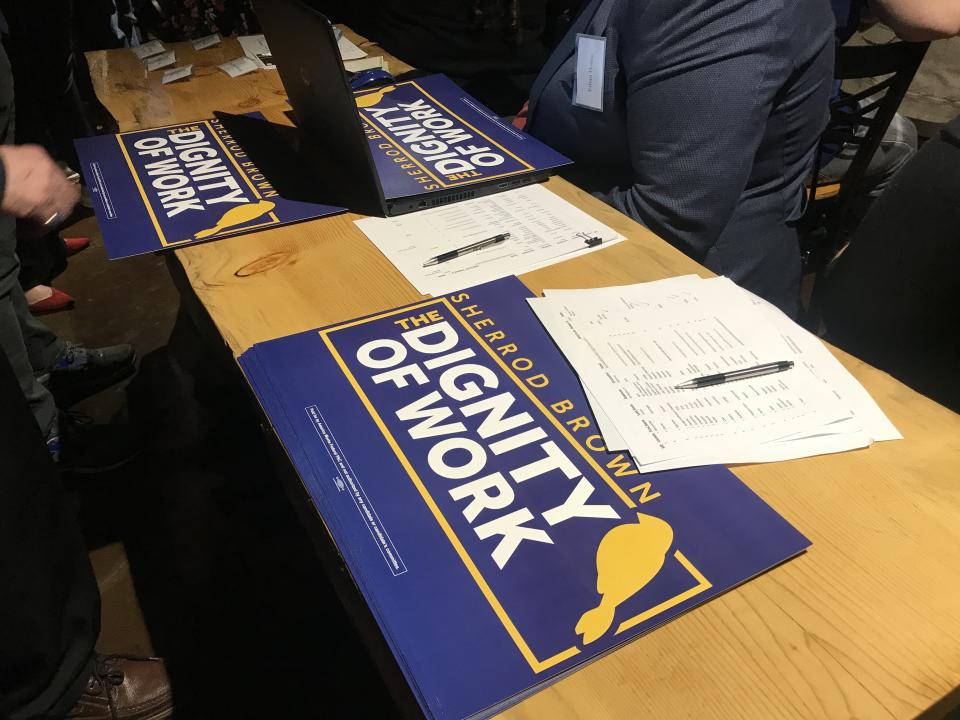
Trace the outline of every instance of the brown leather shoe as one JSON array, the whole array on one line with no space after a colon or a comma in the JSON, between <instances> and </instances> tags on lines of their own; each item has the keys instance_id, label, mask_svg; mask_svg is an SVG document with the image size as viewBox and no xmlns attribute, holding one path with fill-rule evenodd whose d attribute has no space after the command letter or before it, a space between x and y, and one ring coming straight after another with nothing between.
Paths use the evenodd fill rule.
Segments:
<instances>
[{"instance_id":1,"label":"brown leather shoe","mask_svg":"<svg viewBox=\"0 0 960 720\"><path fill-rule=\"evenodd\" d=\"M80 699L67 716L68 720L163 720L170 717L173 712L171 689L163 661L158 658L133 658L115 655L104 655L96 654L94 662L94 670Z\"/></svg>"}]
</instances>

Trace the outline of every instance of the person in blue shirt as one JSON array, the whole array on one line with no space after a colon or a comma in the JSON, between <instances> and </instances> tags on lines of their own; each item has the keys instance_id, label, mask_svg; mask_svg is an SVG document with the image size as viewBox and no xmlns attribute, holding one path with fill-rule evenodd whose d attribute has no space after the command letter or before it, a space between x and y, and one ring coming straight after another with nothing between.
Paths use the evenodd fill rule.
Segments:
<instances>
[{"instance_id":1,"label":"person in blue shirt","mask_svg":"<svg viewBox=\"0 0 960 720\"><path fill-rule=\"evenodd\" d=\"M817 142L826 124L834 62L834 17L828 0L750 2L746 0L590 0L542 70L531 91L527 131L575 160L566 177L641 223L709 269L729 277L792 315L798 311L801 268L796 224L805 208L804 183ZM577 34L605 38L600 77L593 77L602 100L593 107L573 105L576 74Z\"/></svg>"}]
</instances>

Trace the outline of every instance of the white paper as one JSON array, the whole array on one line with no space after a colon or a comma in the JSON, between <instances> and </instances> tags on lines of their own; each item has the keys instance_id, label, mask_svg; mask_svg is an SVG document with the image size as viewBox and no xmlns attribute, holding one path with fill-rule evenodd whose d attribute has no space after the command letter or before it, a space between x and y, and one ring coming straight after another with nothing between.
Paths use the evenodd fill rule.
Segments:
<instances>
[{"instance_id":1,"label":"white paper","mask_svg":"<svg viewBox=\"0 0 960 720\"><path fill-rule=\"evenodd\" d=\"M615 232L539 184L393 218L366 218L354 222L421 293L438 295L557 262L591 249L585 242L586 237L600 237L604 241L595 249L603 249L624 239ZM510 233L510 237L498 245L429 267L422 266L432 257L502 233Z\"/></svg>"},{"instance_id":2,"label":"white paper","mask_svg":"<svg viewBox=\"0 0 960 720\"><path fill-rule=\"evenodd\" d=\"M748 464L784 461L819 455L850 451L870 446L870 438L864 433L852 433L842 435L805 438L801 440L770 443L744 448L732 448L726 451L709 454L692 455L665 461L643 465L637 465L637 469L642 473L713 464Z\"/></svg>"},{"instance_id":3,"label":"white paper","mask_svg":"<svg viewBox=\"0 0 960 720\"><path fill-rule=\"evenodd\" d=\"M192 43L194 50L199 50L215 46L221 42L221 37L218 33L215 33L193 40Z\"/></svg>"},{"instance_id":4,"label":"white paper","mask_svg":"<svg viewBox=\"0 0 960 720\"><path fill-rule=\"evenodd\" d=\"M153 40L130 49L139 59L144 60L149 57L164 52L166 47L158 40Z\"/></svg>"},{"instance_id":5,"label":"white paper","mask_svg":"<svg viewBox=\"0 0 960 720\"><path fill-rule=\"evenodd\" d=\"M642 473L703 464L769 462L866 447L873 440L898 438L897 431L864 390L820 341L775 308L722 277L702 281L694 275L643 284L587 290L545 290L544 298L530 300L531 306L579 374L597 424L609 449L630 452ZM673 387L687 378L724 370L723 362L744 367L759 363L761 358L795 361L792 371L696 390L678 391ZM731 417L730 407L740 411Z\"/></svg>"},{"instance_id":6,"label":"white paper","mask_svg":"<svg viewBox=\"0 0 960 720\"><path fill-rule=\"evenodd\" d=\"M145 60L145 66L148 71L152 71L174 64L176 61L175 51L171 50L150 57Z\"/></svg>"},{"instance_id":7,"label":"white paper","mask_svg":"<svg viewBox=\"0 0 960 720\"><path fill-rule=\"evenodd\" d=\"M367 53L354 44L345 36L341 35L338 40L338 47L342 60L356 60L367 57Z\"/></svg>"},{"instance_id":8,"label":"white paper","mask_svg":"<svg viewBox=\"0 0 960 720\"><path fill-rule=\"evenodd\" d=\"M604 441L604 446L609 451L613 451L626 452L629 447L616 426L603 409L603 407L593 395L588 388L584 387L584 392L601 435Z\"/></svg>"},{"instance_id":9,"label":"white paper","mask_svg":"<svg viewBox=\"0 0 960 720\"><path fill-rule=\"evenodd\" d=\"M370 56L364 58L353 60L344 60L344 67L348 72L355 73L371 69L383 69L389 72L388 65L382 56Z\"/></svg>"},{"instance_id":10,"label":"white paper","mask_svg":"<svg viewBox=\"0 0 960 720\"><path fill-rule=\"evenodd\" d=\"M275 67L271 59L272 54L263 34L258 35L240 36L237 38L240 43L246 57L252 61L255 65L255 69L274 69Z\"/></svg>"},{"instance_id":11,"label":"white paper","mask_svg":"<svg viewBox=\"0 0 960 720\"><path fill-rule=\"evenodd\" d=\"M780 332L785 344L794 354L794 360L812 374L842 402L850 408L851 413L862 425L864 430L874 442L902 439L902 435L877 405L860 383L856 380L817 337L793 321L776 307L747 291L743 291L749 299Z\"/></svg>"},{"instance_id":12,"label":"white paper","mask_svg":"<svg viewBox=\"0 0 960 720\"><path fill-rule=\"evenodd\" d=\"M247 57L240 57L219 65L220 69L231 77L237 77L248 73L258 69L258 65Z\"/></svg>"},{"instance_id":13,"label":"white paper","mask_svg":"<svg viewBox=\"0 0 960 720\"><path fill-rule=\"evenodd\" d=\"M667 288L641 295L626 289L606 297L552 298L531 301L531 305L625 440L633 456L641 465L775 441L849 416L843 408L831 403L826 391L804 373L788 372L694 390L677 390L674 386L695 377L775 361L783 351L779 336L734 288L716 285L698 292ZM742 308L730 308L731 298L739 298Z\"/></svg>"},{"instance_id":14,"label":"white paper","mask_svg":"<svg viewBox=\"0 0 960 720\"><path fill-rule=\"evenodd\" d=\"M192 64L167 70L163 73L161 81L163 85L190 76L192 73Z\"/></svg>"}]
</instances>

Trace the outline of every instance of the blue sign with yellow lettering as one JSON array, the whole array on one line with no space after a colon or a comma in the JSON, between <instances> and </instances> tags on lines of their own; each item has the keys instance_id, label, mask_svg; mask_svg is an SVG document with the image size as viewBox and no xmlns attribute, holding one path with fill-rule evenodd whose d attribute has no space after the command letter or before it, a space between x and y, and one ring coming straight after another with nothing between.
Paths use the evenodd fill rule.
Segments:
<instances>
[{"instance_id":1,"label":"blue sign with yellow lettering","mask_svg":"<svg viewBox=\"0 0 960 720\"><path fill-rule=\"evenodd\" d=\"M241 357L241 364L428 717L461 719L490 715L554 678L803 551L809 542L724 467L709 467L640 475L628 456L607 452L575 375L525 302L531 293L514 277L395 310L256 345Z\"/></svg>"},{"instance_id":2,"label":"blue sign with yellow lettering","mask_svg":"<svg viewBox=\"0 0 960 720\"><path fill-rule=\"evenodd\" d=\"M343 208L282 198L252 160L218 119L211 119L193 123L75 140L82 171L92 197L94 208L109 257L114 259L221 238L342 212Z\"/></svg>"},{"instance_id":3,"label":"blue sign with yellow lettering","mask_svg":"<svg viewBox=\"0 0 960 720\"><path fill-rule=\"evenodd\" d=\"M355 92L355 98L386 200L466 186L499 178L507 188L511 178L534 171L551 169L570 163L569 159L504 121L443 75L433 75L372 90Z\"/></svg>"}]
</instances>

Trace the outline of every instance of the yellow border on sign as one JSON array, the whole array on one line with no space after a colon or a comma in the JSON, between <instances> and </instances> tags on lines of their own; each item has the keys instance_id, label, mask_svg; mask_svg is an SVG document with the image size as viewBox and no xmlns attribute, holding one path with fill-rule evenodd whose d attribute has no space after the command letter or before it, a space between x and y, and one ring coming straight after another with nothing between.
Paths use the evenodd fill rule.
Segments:
<instances>
[{"instance_id":1,"label":"yellow border on sign","mask_svg":"<svg viewBox=\"0 0 960 720\"><path fill-rule=\"evenodd\" d=\"M319 334L333 357L404 468L473 579L527 662L535 673L539 673L580 653L580 648L573 646L542 660L538 659L490 587L391 432L332 342L330 333L438 304L444 305L491 356L509 377L550 421L605 481L628 507L635 508L636 504L595 460L586 448L581 445L502 360L488 344L484 342L446 297L442 297L320 330ZM673 556L697 581L697 585L621 623L614 634L618 634L663 612L709 589L712 585L678 549Z\"/></svg>"},{"instance_id":2,"label":"yellow border on sign","mask_svg":"<svg viewBox=\"0 0 960 720\"><path fill-rule=\"evenodd\" d=\"M631 618L620 623L615 633L618 634L662 613L691 598L711 588L713 586L678 549L674 554L674 558L686 569L697 582L694 587L667 600Z\"/></svg>"},{"instance_id":3,"label":"yellow border on sign","mask_svg":"<svg viewBox=\"0 0 960 720\"><path fill-rule=\"evenodd\" d=\"M384 130L358 109L361 119L372 127L392 145L401 152L436 182L445 188L452 188L515 175L535 170L534 167L488 136L438 101L413 80L397 86L410 85L415 87L435 104L444 110L478 135L520 163L524 168L513 171L471 179L451 184L446 183L422 164L409 152L392 138L388 132Z\"/></svg>"},{"instance_id":4,"label":"yellow border on sign","mask_svg":"<svg viewBox=\"0 0 960 720\"><path fill-rule=\"evenodd\" d=\"M196 241L194 238L172 241L167 240L161 228L149 198L146 193L138 173L132 162L128 150L120 137L133 134L142 134L144 130L137 130L117 134L116 138L131 174L140 193L142 201L154 227L162 247L167 247ZM171 128L195 125L205 125L208 129L234 167L250 188L257 200L263 199L261 195L221 139L209 120L174 124L152 129L151 131L167 130ZM215 235L218 238L246 232L250 230L274 225L281 222L274 211L268 214L272 221L245 226L232 231Z\"/></svg>"}]
</instances>

